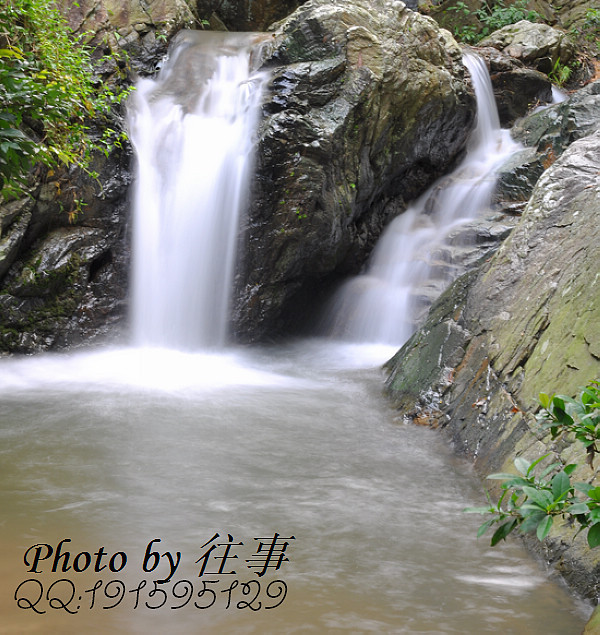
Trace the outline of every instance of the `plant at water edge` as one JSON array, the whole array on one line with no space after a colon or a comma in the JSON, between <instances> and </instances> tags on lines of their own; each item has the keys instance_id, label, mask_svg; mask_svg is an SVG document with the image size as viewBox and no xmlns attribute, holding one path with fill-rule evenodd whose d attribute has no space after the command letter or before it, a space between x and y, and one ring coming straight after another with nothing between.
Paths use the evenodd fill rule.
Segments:
<instances>
[{"instance_id":1,"label":"plant at water edge","mask_svg":"<svg viewBox=\"0 0 600 635\"><path fill-rule=\"evenodd\" d=\"M587 462L592 469L595 455L600 451L600 381L591 381L579 394L575 399L565 395L540 393L539 400L542 408L536 418L542 430L549 430L553 439L571 433L585 446L587 454Z\"/></svg>"},{"instance_id":2,"label":"plant at water edge","mask_svg":"<svg viewBox=\"0 0 600 635\"><path fill-rule=\"evenodd\" d=\"M579 466L576 462L565 466L556 462L542 468L542 464L551 454L547 454L531 462L521 457L516 458L514 462L517 474L500 473L488 475L488 479L502 480L501 488L503 492L496 504L492 502L490 495L486 492L489 503L487 507L466 508L467 512L492 515L478 528L478 538L493 526L497 526L490 543L493 547L517 529L522 533L535 531L538 539L543 540L548 534L557 516L571 524L579 526L578 532L587 529L587 541L591 549L600 545L600 488L585 482L571 483L570 476ZM588 465L592 468L595 455L600 449L600 382L592 381L574 398L563 395L540 393L539 400L542 407L536 418L542 431L549 431L553 439L570 434L586 448ZM542 469L541 474L536 473L538 469Z\"/></svg>"},{"instance_id":3,"label":"plant at water edge","mask_svg":"<svg viewBox=\"0 0 600 635\"><path fill-rule=\"evenodd\" d=\"M485 521L478 530L477 537L481 536L494 526L498 526L491 537L491 546L495 546L517 529L522 533L536 532L538 540L543 540L548 534L554 522L555 518L559 517L570 523L580 525L577 533L588 528L587 539L590 549L600 545L600 487L595 487L587 483L571 483L570 475L578 467L576 463L563 466L558 463L553 463L545 467L540 474L536 474L536 468L550 455L547 454L531 462L519 456L514 462L518 474L500 473L488 475L488 479L502 480L503 493L495 505L487 493L489 506L469 508L463 510L470 513L490 514L491 518ZM584 494L588 500L579 498L578 493Z\"/></svg>"}]
</instances>

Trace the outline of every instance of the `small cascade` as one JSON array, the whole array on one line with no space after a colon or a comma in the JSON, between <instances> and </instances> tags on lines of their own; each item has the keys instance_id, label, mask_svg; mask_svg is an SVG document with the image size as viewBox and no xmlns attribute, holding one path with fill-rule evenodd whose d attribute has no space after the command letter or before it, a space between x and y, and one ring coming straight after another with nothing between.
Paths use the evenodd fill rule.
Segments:
<instances>
[{"instance_id":1,"label":"small cascade","mask_svg":"<svg viewBox=\"0 0 600 635\"><path fill-rule=\"evenodd\" d=\"M138 345L193 350L221 347L226 341L229 303L236 253L239 221L244 205L252 164L253 142L259 104L266 76L251 69L253 56L267 36L263 34L223 34L190 31L179 34L169 58L156 79L140 79L129 106L129 129L137 160L134 213L132 325L134 342Z\"/></svg>"},{"instance_id":2,"label":"small cascade","mask_svg":"<svg viewBox=\"0 0 600 635\"><path fill-rule=\"evenodd\" d=\"M477 103L477 121L468 143L466 157L454 172L439 181L386 228L375 249L365 273L345 283L335 296L329 308L326 323L328 332L335 337L357 342L386 344L400 346L411 336L424 309L457 275L448 246L448 237L460 227L488 210L496 181L496 170L519 146L511 140L508 130L501 130L489 74L482 59L465 54L464 62L472 77Z\"/></svg>"}]
</instances>

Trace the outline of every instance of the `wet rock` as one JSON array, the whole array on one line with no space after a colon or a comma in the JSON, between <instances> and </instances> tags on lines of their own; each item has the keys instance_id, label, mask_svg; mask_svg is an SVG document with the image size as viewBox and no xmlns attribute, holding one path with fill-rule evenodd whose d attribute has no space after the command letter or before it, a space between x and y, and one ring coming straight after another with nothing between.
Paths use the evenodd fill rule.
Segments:
<instances>
[{"instance_id":1,"label":"wet rock","mask_svg":"<svg viewBox=\"0 0 600 635\"><path fill-rule=\"evenodd\" d=\"M522 62L506 53L489 46L472 47L474 52L484 58L489 71L500 120L502 127L510 127L517 119L526 115L535 106L539 104L546 104L552 102L552 85L547 75L531 68L526 67Z\"/></svg>"},{"instance_id":2,"label":"wet rock","mask_svg":"<svg viewBox=\"0 0 600 635\"><path fill-rule=\"evenodd\" d=\"M463 148L474 116L474 102L462 62L462 52L452 38L431 20L409 10L400 2L333 1L315 0L300 7L294 14L274 28L274 49L264 65L272 72L272 90L265 104L265 117L259 134L257 180L247 226L245 254L238 277L234 329L244 339L251 340L284 332L303 322L307 310L329 283L360 268L387 220L404 210L406 202L421 193L436 177L447 170Z\"/></svg>"},{"instance_id":3,"label":"wet rock","mask_svg":"<svg viewBox=\"0 0 600 635\"><path fill-rule=\"evenodd\" d=\"M574 141L589 134L600 126L600 81L596 81L575 92L564 101L551 107L535 112L518 122L513 129L512 133L515 139L544 153L551 148L556 158Z\"/></svg>"},{"instance_id":4,"label":"wet rock","mask_svg":"<svg viewBox=\"0 0 600 635\"><path fill-rule=\"evenodd\" d=\"M514 156L508 164L504 166L501 172L496 196L498 200L509 201L527 200L541 174L556 161L572 142L589 134L600 127L600 80L588 85L571 95L565 101L532 113L518 121L512 129L512 136L527 147L522 152Z\"/></svg>"},{"instance_id":5,"label":"wet rock","mask_svg":"<svg viewBox=\"0 0 600 635\"><path fill-rule=\"evenodd\" d=\"M130 179L128 150L116 150L107 157L98 155L90 167L99 174L97 179L76 170L48 178L11 223L3 240L18 241L18 249L9 251L9 258L0 261L0 351L30 352L94 340L101 336L114 338L119 334L125 313L128 269L127 195ZM77 208L75 199L82 201L82 208Z\"/></svg>"},{"instance_id":6,"label":"wet rock","mask_svg":"<svg viewBox=\"0 0 600 635\"><path fill-rule=\"evenodd\" d=\"M549 440L535 428L533 417L539 391L574 394L591 379L600 375L600 342L597 326L600 322L600 230L596 221L600 208L600 130L573 142L555 162L545 170L536 185L519 223L488 264L458 280L435 304L425 324L389 363L388 395L409 417L428 411L447 430L457 449L472 458L482 476L494 471L510 471L515 454L532 459L548 451ZM582 534L573 539L574 530L557 526L543 545L532 542L582 596L595 599L600 588L600 555L590 551ZM585 451L581 446L569 445L551 448L567 462L585 463ZM581 467L577 480L592 478L587 467ZM560 540L570 543L566 549Z\"/></svg>"},{"instance_id":7,"label":"wet rock","mask_svg":"<svg viewBox=\"0 0 600 635\"><path fill-rule=\"evenodd\" d=\"M273 23L286 17L307 0L197 0L196 4L199 17L208 20L218 18L228 30L237 31L265 31Z\"/></svg>"},{"instance_id":8,"label":"wet rock","mask_svg":"<svg viewBox=\"0 0 600 635\"><path fill-rule=\"evenodd\" d=\"M33 206L33 200L29 198L19 199L5 204L0 207L0 281L4 276L17 257L24 237L31 218L31 210Z\"/></svg>"}]
</instances>

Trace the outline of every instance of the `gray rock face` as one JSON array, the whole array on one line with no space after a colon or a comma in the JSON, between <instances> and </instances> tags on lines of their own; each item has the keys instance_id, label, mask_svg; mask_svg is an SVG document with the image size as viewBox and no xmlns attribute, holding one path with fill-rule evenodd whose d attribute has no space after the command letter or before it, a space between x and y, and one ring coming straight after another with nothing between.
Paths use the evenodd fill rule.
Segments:
<instances>
[{"instance_id":1,"label":"gray rock face","mask_svg":"<svg viewBox=\"0 0 600 635\"><path fill-rule=\"evenodd\" d=\"M425 325L389 363L388 394L407 415L445 427L459 450L472 458L483 476L493 471L509 471L515 454L535 458L549 450L532 423L539 391L573 394L590 379L600 375L600 232L597 221L600 210L600 130L573 143L540 177L519 224L487 265L461 279L436 303ZM542 548L580 594L594 599L600 589L600 556L588 549L581 535L566 552L560 539L572 537L573 531L559 525ZM580 445L552 449L567 462L584 462L585 454ZM590 479L589 467L584 466L576 480Z\"/></svg>"},{"instance_id":2,"label":"gray rock face","mask_svg":"<svg viewBox=\"0 0 600 635\"><path fill-rule=\"evenodd\" d=\"M528 147L523 152L513 158L511 164L506 166L500 176L497 197L501 200L524 201L528 199L538 178L564 151L574 141L589 134L600 127L600 80L586 86L575 93L566 101L533 113L519 120L512 130L513 137Z\"/></svg>"},{"instance_id":3,"label":"gray rock face","mask_svg":"<svg viewBox=\"0 0 600 635\"><path fill-rule=\"evenodd\" d=\"M261 129L258 147L258 177L249 218L245 252L238 279L234 329L242 338L251 340L285 331L304 319L307 306L314 306L315 297L338 277L359 270L387 219L403 209L406 201L418 195L434 178L444 172L463 147L474 117L473 97L466 83L461 51L446 31L440 30L433 21L407 9L402 2L333 1L311 0L274 29L275 49L266 64L273 72L271 96L265 106L266 116Z\"/></svg>"},{"instance_id":4,"label":"gray rock face","mask_svg":"<svg viewBox=\"0 0 600 635\"><path fill-rule=\"evenodd\" d=\"M272 51L265 63L272 71L272 91L264 106L264 118L258 141L257 179L244 236L244 258L238 274L234 327L242 339L251 340L284 331L315 302L317 292L328 282L360 267L388 218L402 211L406 200L412 199L447 168L463 148L474 114L474 99L465 76L461 51L452 38L429 19L408 10L402 2L357 0L353 2L312 0L274 28ZM6 214L0 268L5 275L0 292L1 349L30 351L69 344L107 333L123 323L126 307L128 245L127 238L127 196L129 153L117 151L107 160L98 156L99 184L83 175L55 176L42 186L31 210ZM74 29L96 28L100 36L112 29L119 34L118 43L131 52L134 67L149 72L160 49L155 34L168 35L187 23L191 16L184 2L122 3L117 7L107 0L90 1L67 7ZM76 218L68 214L76 197L85 203Z\"/></svg>"},{"instance_id":5,"label":"gray rock face","mask_svg":"<svg viewBox=\"0 0 600 635\"><path fill-rule=\"evenodd\" d=\"M564 32L544 24L533 23L523 20L518 23L506 26L494 32L478 44L482 46L490 46L498 49L521 61L528 66L532 66L543 72L548 73L553 69L555 63L559 60L561 64L567 64L573 57L575 52L574 47Z\"/></svg>"},{"instance_id":6,"label":"gray rock face","mask_svg":"<svg viewBox=\"0 0 600 635\"><path fill-rule=\"evenodd\" d=\"M116 51L123 49L129 52L135 65L138 58L164 51L166 47L164 42L184 26L192 29L197 21L185 0L80 0L76 2L59 0L57 4L76 33L95 33L92 43L99 44L104 48Z\"/></svg>"}]
</instances>

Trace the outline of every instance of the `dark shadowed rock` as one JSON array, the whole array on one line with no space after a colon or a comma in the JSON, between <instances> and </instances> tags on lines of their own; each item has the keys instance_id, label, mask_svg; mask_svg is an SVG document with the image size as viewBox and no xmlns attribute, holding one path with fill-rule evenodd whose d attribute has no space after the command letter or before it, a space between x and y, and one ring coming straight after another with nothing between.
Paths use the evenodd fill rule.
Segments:
<instances>
[{"instance_id":1,"label":"dark shadowed rock","mask_svg":"<svg viewBox=\"0 0 600 635\"><path fill-rule=\"evenodd\" d=\"M6 226L0 246L0 328L0 351L30 352L93 341L102 336L118 337L122 329L126 308L129 242L127 238L128 203L127 196L130 179L128 152L116 149L108 158L98 154L91 168L99 173L98 180L77 171L66 174L57 174L47 179ZM18 251L4 248L4 244L18 242ZM83 207L77 212L74 199L83 200Z\"/></svg>"},{"instance_id":2,"label":"dark shadowed rock","mask_svg":"<svg viewBox=\"0 0 600 635\"><path fill-rule=\"evenodd\" d=\"M512 130L513 137L525 145L526 149L512 158L510 163L503 167L496 195L499 200L524 201L528 199L539 177L564 151L572 142L589 134L600 127L600 81L589 84L570 96L565 101L532 113L518 121Z\"/></svg>"},{"instance_id":3,"label":"dark shadowed rock","mask_svg":"<svg viewBox=\"0 0 600 635\"><path fill-rule=\"evenodd\" d=\"M539 104L546 104L552 102L552 85L547 75L531 68L526 67L521 61L509 55L490 46L478 46L474 50L484 58L488 67L501 123L503 127L509 127L519 118L524 116L535 106Z\"/></svg>"},{"instance_id":4,"label":"dark shadowed rock","mask_svg":"<svg viewBox=\"0 0 600 635\"><path fill-rule=\"evenodd\" d=\"M212 21L218 19L227 30L240 31L265 31L273 23L284 18L305 2L307 0L197 0L196 5L198 14L201 19Z\"/></svg>"},{"instance_id":5,"label":"dark shadowed rock","mask_svg":"<svg viewBox=\"0 0 600 635\"><path fill-rule=\"evenodd\" d=\"M461 50L447 32L430 19L408 10L402 2L333 1L311 0L274 28L274 50L265 65L272 71L272 90L265 106L266 115L259 136L257 181L248 221L245 254L238 279L234 321L236 332L244 339L257 339L287 330L303 320L307 310L330 282L360 268L387 220L398 213L436 177L445 172L463 148L474 117L474 101L465 76Z\"/></svg>"}]
</instances>

